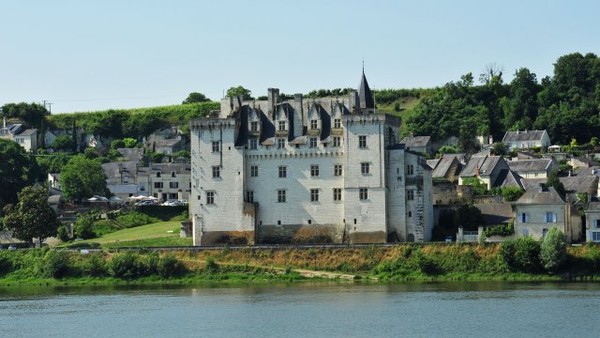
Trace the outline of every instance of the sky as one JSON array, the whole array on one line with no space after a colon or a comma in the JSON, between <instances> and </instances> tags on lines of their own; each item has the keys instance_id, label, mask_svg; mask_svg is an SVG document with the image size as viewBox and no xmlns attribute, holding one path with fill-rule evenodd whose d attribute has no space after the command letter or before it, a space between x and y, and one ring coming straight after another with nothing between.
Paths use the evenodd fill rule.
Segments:
<instances>
[{"instance_id":1,"label":"sky","mask_svg":"<svg viewBox=\"0 0 600 338\"><path fill-rule=\"evenodd\" d=\"M491 65L503 71L504 82L510 82L516 70L525 67L537 74L538 79L552 75L554 62L561 56L573 52L600 54L600 1L510 0L498 1L438 0L398 1L374 0L299 0L295 1L247 0L162 0L89 0L0 0L0 104L23 102L50 102L52 114L180 104L190 92L200 92L218 101L229 87L241 85L251 90L254 96L266 95L268 88L274 87L287 94L304 93L317 89L356 88L359 83L363 61L369 84L373 89L435 87L458 79L471 71L475 79Z\"/></svg>"}]
</instances>

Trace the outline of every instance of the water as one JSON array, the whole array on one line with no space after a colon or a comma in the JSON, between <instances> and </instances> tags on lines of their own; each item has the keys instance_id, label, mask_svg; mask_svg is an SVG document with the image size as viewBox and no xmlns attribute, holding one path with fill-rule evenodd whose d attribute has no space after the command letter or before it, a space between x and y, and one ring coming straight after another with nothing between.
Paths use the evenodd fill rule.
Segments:
<instances>
[{"instance_id":1,"label":"water","mask_svg":"<svg viewBox=\"0 0 600 338\"><path fill-rule=\"evenodd\" d=\"M580 337L598 337L600 333L600 284L586 283L559 284L553 283L456 283L371 285L335 284L305 284L235 287L161 288L54 288L0 289L0 336L7 337L224 337Z\"/></svg>"}]
</instances>

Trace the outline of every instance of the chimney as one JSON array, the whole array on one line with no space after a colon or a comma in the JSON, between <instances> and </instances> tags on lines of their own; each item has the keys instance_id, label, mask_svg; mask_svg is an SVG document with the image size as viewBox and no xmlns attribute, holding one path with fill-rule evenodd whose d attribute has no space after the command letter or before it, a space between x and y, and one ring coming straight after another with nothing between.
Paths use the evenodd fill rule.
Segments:
<instances>
[{"instance_id":1,"label":"chimney","mask_svg":"<svg viewBox=\"0 0 600 338\"><path fill-rule=\"evenodd\" d=\"M275 111L275 106L279 101L279 89L275 88L268 88L268 97L267 95L268 101L268 114L272 117Z\"/></svg>"},{"instance_id":2,"label":"chimney","mask_svg":"<svg viewBox=\"0 0 600 338\"><path fill-rule=\"evenodd\" d=\"M3 127L6 128L7 123L6 120L7 122L5 115L3 118Z\"/></svg>"}]
</instances>

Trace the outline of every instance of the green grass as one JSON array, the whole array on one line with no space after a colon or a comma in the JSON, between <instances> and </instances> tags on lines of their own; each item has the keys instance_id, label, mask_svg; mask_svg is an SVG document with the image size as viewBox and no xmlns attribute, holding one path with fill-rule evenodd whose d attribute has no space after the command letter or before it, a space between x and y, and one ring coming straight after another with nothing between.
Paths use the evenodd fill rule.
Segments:
<instances>
[{"instance_id":1,"label":"green grass","mask_svg":"<svg viewBox=\"0 0 600 338\"><path fill-rule=\"evenodd\" d=\"M180 226L180 222L176 221L168 221L166 222L158 222L121 230L106 234L97 238L69 243L65 246L69 247L90 246L114 247L123 246L191 246L192 242L191 238L179 238Z\"/></svg>"}]
</instances>

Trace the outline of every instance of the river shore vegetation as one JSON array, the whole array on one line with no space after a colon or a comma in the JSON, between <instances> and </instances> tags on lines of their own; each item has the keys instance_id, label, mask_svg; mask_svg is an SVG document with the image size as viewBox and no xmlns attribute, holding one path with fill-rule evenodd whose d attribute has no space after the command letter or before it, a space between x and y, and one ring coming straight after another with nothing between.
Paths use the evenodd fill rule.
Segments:
<instances>
[{"instance_id":1,"label":"river shore vegetation","mask_svg":"<svg viewBox=\"0 0 600 338\"><path fill-rule=\"evenodd\" d=\"M579 280L594 281L600 279L600 248L595 245L584 245L566 248L563 254L553 255L539 242L527 238L522 240L506 241L501 244L400 244L391 246L341 247L316 248L283 246L274 248L258 248L252 247L234 248L224 247L205 250L184 249L171 251L135 250L106 251L37 249L0 251L0 285L47 285L168 284L216 282L222 283L249 282L281 282L298 281L316 278L378 282L429 281L479 281L496 280L519 281L566 281ZM558 257L549 264L548 257Z\"/></svg>"}]
</instances>

